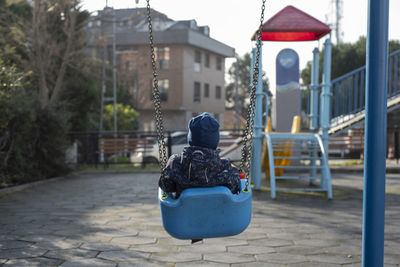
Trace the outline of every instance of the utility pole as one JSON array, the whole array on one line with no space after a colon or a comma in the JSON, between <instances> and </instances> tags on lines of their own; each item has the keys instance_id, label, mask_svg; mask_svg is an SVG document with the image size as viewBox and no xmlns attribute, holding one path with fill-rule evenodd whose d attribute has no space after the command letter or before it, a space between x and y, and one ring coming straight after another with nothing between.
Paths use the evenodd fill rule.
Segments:
<instances>
[{"instance_id":1,"label":"utility pole","mask_svg":"<svg viewBox=\"0 0 400 267\"><path fill-rule=\"evenodd\" d=\"M115 10L113 7L113 11L112 40L113 60L112 59L113 85L113 105L114 125L114 136L117 137L117 131L118 133L117 124L117 110L116 105L117 103L116 86L117 81L116 80L116 31L116 17Z\"/></svg>"},{"instance_id":2,"label":"utility pole","mask_svg":"<svg viewBox=\"0 0 400 267\"><path fill-rule=\"evenodd\" d=\"M116 13L114 8L112 8L112 17L111 21L112 25L111 29L112 51L111 70L112 68L112 97L107 96L107 86L106 82L107 78L106 66L108 45L108 38L107 33L109 33L109 29L105 24L110 21L109 17L110 13L108 6L108 1L106 0L106 6L100 16L102 32L101 37L103 45L102 72L101 99L101 104L99 130L101 133L104 129L104 107L105 103L113 102L113 128L114 136L116 137L118 132L117 123L117 83L116 48Z\"/></svg>"},{"instance_id":3,"label":"utility pole","mask_svg":"<svg viewBox=\"0 0 400 267\"><path fill-rule=\"evenodd\" d=\"M239 129L239 92L238 88L239 70L239 58L238 54L235 53L236 61L235 80L235 129Z\"/></svg>"},{"instance_id":4,"label":"utility pole","mask_svg":"<svg viewBox=\"0 0 400 267\"><path fill-rule=\"evenodd\" d=\"M99 13L99 18L101 22L101 38L103 51L102 60L102 65L101 98L101 105L100 112L99 129L100 137L104 130L104 104L112 102L113 104L113 131L114 137L117 137L118 132L117 123L117 80L116 45L116 13L113 7L111 11L108 7L108 1L106 0L106 5L103 12ZM110 64L107 59L108 43L109 38L108 34L110 33L109 28L106 23L112 22L111 32L112 48L112 58L111 62L112 76L112 97L109 96L110 92L107 95L107 71L106 69L107 65L107 61ZM103 153L100 153L99 158L100 162L104 162L104 157ZM111 20L109 19L110 15L113 16Z\"/></svg>"}]
</instances>

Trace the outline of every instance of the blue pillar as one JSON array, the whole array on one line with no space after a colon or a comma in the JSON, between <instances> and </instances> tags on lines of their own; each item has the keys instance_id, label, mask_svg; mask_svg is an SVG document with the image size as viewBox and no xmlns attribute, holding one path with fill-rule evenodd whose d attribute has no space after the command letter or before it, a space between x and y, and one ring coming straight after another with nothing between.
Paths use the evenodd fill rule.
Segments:
<instances>
[{"instance_id":1,"label":"blue pillar","mask_svg":"<svg viewBox=\"0 0 400 267\"><path fill-rule=\"evenodd\" d=\"M264 127L262 124L262 116L263 108L262 101L263 95L262 72L262 42L260 47L259 64L259 72L257 85L256 90L255 116L254 121L254 128L253 151L253 157L252 168L253 172L252 173L253 179L254 189L260 189L261 185L261 163L262 145L262 141L263 137L262 132ZM256 53L253 53L254 57L256 56Z\"/></svg>"},{"instance_id":2,"label":"blue pillar","mask_svg":"<svg viewBox=\"0 0 400 267\"><path fill-rule=\"evenodd\" d=\"M366 92L365 107L366 111L365 122L365 141L364 164L364 183L363 206L363 232L362 265L365 267L376 267L383 266L384 250L385 183L386 155L386 126L387 78L388 36L388 16L389 0L369 0L368 15L367 47L366 66Z\"/></svg>"},{"instance_id":3,"label":"blue pillar","mask_svg":"<svg viewBox=\"0 0 400 267\"><path fill-rule=\"evenodd\" d=\"M319 49L314 47L313 54L313 59L311 75L311 86L310 109L310 131L318 131L318 107L319 103L318 99L319 99L318 93L319 79ZM316 176L316 169L312 168L310 171L310 184L315 184ZM316 164L316 160L314 159L317 155L315 148L311 154L312 158L310 164L313 168Z\"/></svg>"},{"instance_id":4,"label":"blue pillar","mask_svg":"<svg viewBox=\"0 0 400 267\"><path fill-rule=\"evenodd\" d=\"M324 43L325 48L324 55L323 76L322 87L320 115L320 123L322 130L322 139L325 151L328 158L328 137L329 139L328 133L330 126L331 101L332 94L331 91L331 41L330 36Z\"/></svg>"},{"instance_id":5,"label":"blue pillar","mask_svg":"<svg viewBox=\"0 0 400 267\"><path fill-rule=\"evenodd\" d=\"M310 110L310 130L314 131L318 129L318 96L319 74L319 50L320 49L316 48L313 51L313 60L311 76L311 89Z\"/></svg>"}]
</instances>

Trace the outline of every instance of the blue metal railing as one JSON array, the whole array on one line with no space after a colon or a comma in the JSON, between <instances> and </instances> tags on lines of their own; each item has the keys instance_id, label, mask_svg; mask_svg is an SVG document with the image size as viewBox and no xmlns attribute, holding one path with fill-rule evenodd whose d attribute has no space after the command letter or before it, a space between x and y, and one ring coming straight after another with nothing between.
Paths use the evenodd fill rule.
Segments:
<instances>
[{"instance_id":1,"label":"blue metal railing","mask_svg":"<svg viewBox=\"0 0 400 267\"><path fill-rule=\"evenodd\" d=\"M365 72L366 68L363 66L331 81L332 96L331 115L330 123L332 127L348 121L361 112L363 112L365 108ZM400 68L399 64L400 50L397 50L389 55L388 62L388 78L387 95L388 99L398 95L400 95ZM307 106L303 108L309 115L310 109L310 86L308 86L307 93Z\"/></svg>"}]
</instances>

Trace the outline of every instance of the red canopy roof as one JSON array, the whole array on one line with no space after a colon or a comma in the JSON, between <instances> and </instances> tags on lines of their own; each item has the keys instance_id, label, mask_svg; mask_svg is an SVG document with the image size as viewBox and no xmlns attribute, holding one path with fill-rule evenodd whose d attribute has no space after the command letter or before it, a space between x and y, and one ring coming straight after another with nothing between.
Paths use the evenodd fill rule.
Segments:
<instances>
[{"instance_id":1,"label":"red canopy roof","mask_svg":"<svg viewBox=\"0 0 400 267\"><path fill-rule=\"evenodd\" d=\"M331 30L328 25L327 25L298 9L292 6L287 6L263 24L262 31L262 41L306 41L317 40L330 32ZM255 33L251 39L255 40Z\"/></svg>"}]
</instances>

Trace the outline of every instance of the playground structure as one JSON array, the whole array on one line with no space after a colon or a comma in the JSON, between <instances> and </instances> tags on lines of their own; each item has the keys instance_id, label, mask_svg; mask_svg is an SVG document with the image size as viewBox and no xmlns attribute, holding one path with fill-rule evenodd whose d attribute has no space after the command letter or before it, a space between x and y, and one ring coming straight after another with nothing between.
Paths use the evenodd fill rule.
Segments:
<instances>
[{"instance_id":1,"label":"playground structure","mask_svg":"<svg viewBox=\"0 0 400 267\"><path fill-rule=\"evenodd\" d=\"M330 174L328 162L328 140L337 136L354 127L360 126L365 120L366 66L361 67L342 76L330 81L330 45L330 36L325 40L324 71L322 84L318 83L319 48L314 48L313 53L313 60L311 76L311 84L307 86L307 110L310 121L310 138L316 134L322 139L323 147L318 147L318 141L307 140L307 135L302 134L304 141L295 141L290 139L300 137L293 133L283 133L281 137L279 133L272 133L265 128L264 133L259 130L265 127L261 123L261 117L256 115L254 150L258 154L260 150L257 146L270 140L271 146L264 145L261 159L263 168L269 180L270 176L271 198L276 198L276 190L314 191L312 188L276 188L275 179L297 179L298 176L286 176L281 173L285 170L300 171L308 170L308 176L311 184L315 185L315 181L319 179L319 188L313 188L317 191L326 191L328 196L332 196L330 185ZM400 50L390 54L388 59L387 102L387 113L400 108L400 91L399 64ZM277 40L271 33L276 33L278 29L267 28L275 17L274 25L276 25L276 18L286 10L295 8L289 6L281 11L264 24L263 36L272 40ZM259 189L262 176L257 157L255 156L252 176L254 188ZM268 111L268 107L263 108L261 104L265 95L258 91L257 113L262 115L263 111ZM300 166L290 166L290 160L308 162ZM268 158L270 163L266 164L264 155L272 153L273 158ZM264 154L265 147L274 150ZM363 142L364 138L361 135L358 142ZM358 147L363 147L362 143L357 143ZM307 143L314 144L307 148ZM285 41L289 41L289 37L285 37ZM315 150L309 153L311 147ZM295 156L291 154L296 151ZM253 50L253 59L255 55Z\"/></svg>"},{"instance_id":2,"label":"playground structure","mask_svg":"<svg viewBox=\"0 0 400 267\"><path fill-rule=\"evenodd\" d=\"M260 73L256 94L257 95L254 133L254 151L252 165L252 179L255 189L260 189L261 183L261 152L263 139L265 139L265 152L268 156L268 164L264 164L269 170L271 193L271 198L276 198L276 190L315 191L326 192L328 198L332 199L332 191L327 153L328 147L328 138L330 107L330 76L331 54L331 40L329 35L325 42L324 69L322 87L320 114L318 116L318 76L319 50L315 47L313 60L312 73L311 114L311 134L289 133L263 133L262 115L263 111L262 105L263 97L268 105L268 96L262 93ZM289 5L263 24L262 41L305 41L318 40L332 31L328 26L296 8ZM308 171L310 184L316 185L318 180L320 185L307 188L298 188L294 187L278 188L276 184L276 179L299 179L301 176L281 176L282 169ZM289 165L294 161L308 161L308 164ZM318 118L320 118L322 136L318 135ZM255 58L255 49L253 49L252 66L254 66ZM264 111L269 112L267 105ZM276 165L277 160L282 164Z\"/></svg>"},{"instance_id":3,"label":"playground structure","mask_svg":"<svg viewBox=\"0 0 400 267\"><path fill-rule=\"evenodd\" d=\"M388 17L389 0L368 0L368 9L367 49L365 74L361 71L358 75L362 85L358 82L352 84L358 84L353 88L359 88L365 85L365 93L358 92L353 99L347 99L344 93L343 103L357 103L352 114L339 114L340 101L338 96L333 105L335 115L349 121L357 116L361 117L353 123L348 123L348 127L357 123L364 115L365 121L364 177L363 204L362 266L383 266L384 244L385 198L386 162L386 120L388 105L390 109L398 106L397 96L398 88L398 58L397 53L391 55L389 62L389 76L388 72ZM327 149L327 143L329 136L330 124L332 87L334 93L340 92L340 86L335 87L330 80L330 66L331 50L330 37L325 40L324 71L322 86L318 86L318 50L314 49L311 91L310 99L311 105L311 130L317 131L318 87L322 87L321 94L320 131L322 138L322 148ZM260 188L261 166L261 146L263 137L262 130L262 108L261 87L258 85L257 92L255 124L254 152L252 168L252 178L255 190ZM267 40L267 36L272 36L272 40L279 41L275 37L284 37L283 41L295 41L296 37L312 36L304 33L300 34L289 30L286 34L281 31L271 31L264 34L262 40ZM273 151L269 151L270 159L270 165L274 164ZM294 140L293 136L287 135L288 140ZM345 128L343 126L334 132L339 132ZM387 96L393 96L387 103ZM356 71L347 75L357 75ZM271 142L269 150L273 149ZM291 35L294 39L288 39ZM340 80L335 80L339 84Z\"/></svg>"}]
</instances>

